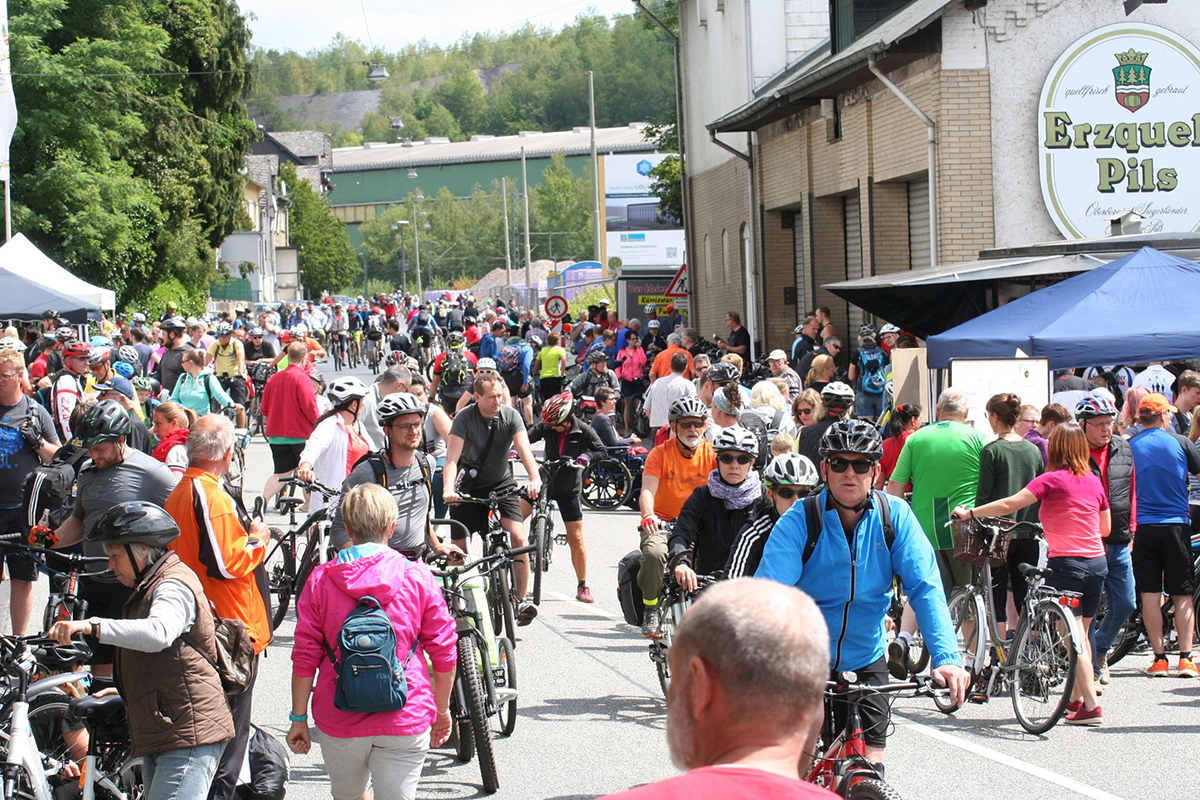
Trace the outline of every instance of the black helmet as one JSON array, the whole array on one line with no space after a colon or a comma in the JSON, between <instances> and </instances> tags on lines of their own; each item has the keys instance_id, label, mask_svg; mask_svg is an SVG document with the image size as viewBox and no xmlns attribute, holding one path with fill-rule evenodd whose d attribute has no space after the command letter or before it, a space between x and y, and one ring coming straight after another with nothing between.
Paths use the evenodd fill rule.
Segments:
<instances>
[{"instance_id":1,"label":"black helmet","mask_svg":"<svg viewBox=\"0 0 1200 800\"><path fill-rule=\"evenodd\" d=\"M719 361L710 365L705 375L705 379L718 384L722 384L738 380L740 376L738 369L734 364L727 362Z\"/></svg>"},{"instance_id":2,"label":"black helmet","mask_svg":"<svg viewBox=\"0 0 1200 800\"><path fill-rule=\"evenodd\" d=\"M41 314L41 320L56 320L59 316L57 311L52 309L48 309Z\"/></svg>"},{"instance_id":3,"label":"black helmet","mask_svg":"<svg viewBox=\"0 0 1200 800\"><path fill-rule=\"evenodd\" d=\"M180 535L180 530L174 519L163 508L148 501L128 501L112 507L99 518L85 539L91 542L127 545L140 543L159 548L166 547Z\"/></svg>"},{"instance_id":4,"label":"black helmet","mask_svg":"<svg viewBox=\"0 0 1200 800\"><path fill-rule=\"evenodd\" d=\"M160 329L164 331L184 331L187 327L187 323L183 318L176 316L172 316L160 323Z\"/></svg>"},{"instance_id":5,"label":"black helmet","mask_svg":"<svg viewBox=\"0 0 1200 800\"><path fill-rule=\"evenodd\" d=\"M83 447L88 448L104 442L115 441L120 438L128 436L132 428L132 423L126 411L116 400L101 400L85 412L76 435Z\"/></svg>"},{"instance_id":6,"label":"black helmet","mask_svg":"<svg viewBox=\"0 0 1200 800\"><path fill-rule=\"evenodd\" d=\"M878 461L883 457L882 440L874 425L860 420L841 420L830 426L822 438L818 452L822 458L835 454L852 454L865 456L874 461Z\"/></svg>"}]
</instances>

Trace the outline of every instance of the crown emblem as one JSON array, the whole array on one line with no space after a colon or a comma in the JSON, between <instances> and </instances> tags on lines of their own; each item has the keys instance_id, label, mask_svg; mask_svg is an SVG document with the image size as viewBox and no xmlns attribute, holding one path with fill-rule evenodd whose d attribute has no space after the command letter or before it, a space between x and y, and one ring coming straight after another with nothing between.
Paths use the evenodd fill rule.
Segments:
<instances>
[{"instance_id":1,"label":"crown emblem","mask_svg":"<svg viewBox=\"0 0 1200 800\"><path fill-rule=\"evenodd\" d=\"M1136 52L1133 48L1123 53L1114 54L1118 61L1123 66L1143 65L1150 54Z\"/></svg>"}]
</instances>

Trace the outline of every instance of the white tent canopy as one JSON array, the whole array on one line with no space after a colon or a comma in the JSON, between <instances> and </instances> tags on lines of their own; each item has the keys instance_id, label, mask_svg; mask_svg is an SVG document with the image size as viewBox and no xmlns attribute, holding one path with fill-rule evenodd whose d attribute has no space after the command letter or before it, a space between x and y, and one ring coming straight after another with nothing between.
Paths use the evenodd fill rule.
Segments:
<instances>
[{"instance_id":1,"label":"white tent canopy","mask_svg":"<svg viewBox=\"0 0 1200 800\"><path fill-rule=\"evenodd\" d=\"M104 310L115 310L115 291L94 286L74 275L44 254L22 234L18 233L0 248L0 269L81 301L86 305Z\"/></svg>"}]
</instances>

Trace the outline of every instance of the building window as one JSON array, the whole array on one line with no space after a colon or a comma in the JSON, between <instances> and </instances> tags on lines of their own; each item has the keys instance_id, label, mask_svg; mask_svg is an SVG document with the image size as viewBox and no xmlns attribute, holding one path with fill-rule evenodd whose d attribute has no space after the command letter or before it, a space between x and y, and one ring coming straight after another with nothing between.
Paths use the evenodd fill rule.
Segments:
<instances>
[{"instance_id":1,"label":"building window","mask_svg":"<svg viewBox=\"0 0 1200 800\"><path fill-rule=\"evenodd\" d=\"M730 281L730 259L728 238L728 234L727 230L723 230L721 236L722 264L722 275L723 283L727 285Z\"/></svg>"},{"instance_id":2,"label":"building window","mask_svg":"<svg viewBox=\"0 0 1200 800\"><path fill-rule=\"evenodd\" d=\"M346 224L354 224L375 220L377 207L373 205L339 206L332 209L335 216L341 221Z\"/></svg>"},{"instance_id":3,"label":"building window","mask_svg":"<svg viewBox=\"0 0 1200 800\"><path fill-rule=\"evenodd\" d=\"M703 239L703 263L701 271L704 277L704 282L706 286L713 284L711 271L713 266L711 256L711 250L710 245L709 236L706 232Z\"/></svg>"}]
</instances>

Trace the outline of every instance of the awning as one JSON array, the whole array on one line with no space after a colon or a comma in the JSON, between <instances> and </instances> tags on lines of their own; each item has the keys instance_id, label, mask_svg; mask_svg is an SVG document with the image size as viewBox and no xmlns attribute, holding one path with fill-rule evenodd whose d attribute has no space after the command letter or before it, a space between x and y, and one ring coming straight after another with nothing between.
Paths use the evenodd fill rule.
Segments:
<instances>
[{"instance_id":1,"label":"awning","mask_svg":"<svg viewBox=\"0 0 1200 800\"><path fill-rule=\"evenodd\" d=\"M1004 259L988 259L899 272L824 285L825 289L881 318L923 338L939 333L987 312L994 304L995 282L1070 275L1086 272L1111 260L1073 254L1056 256L1038 255Z\"/></svg>"}]
</instances>

